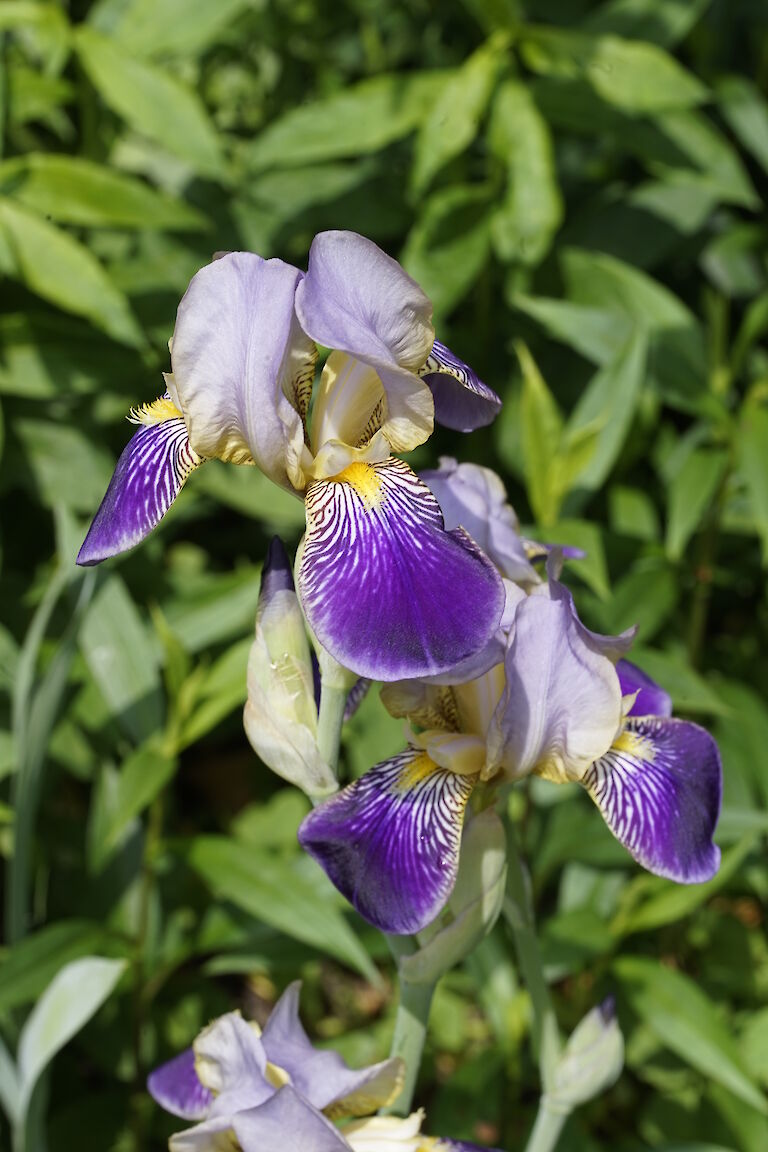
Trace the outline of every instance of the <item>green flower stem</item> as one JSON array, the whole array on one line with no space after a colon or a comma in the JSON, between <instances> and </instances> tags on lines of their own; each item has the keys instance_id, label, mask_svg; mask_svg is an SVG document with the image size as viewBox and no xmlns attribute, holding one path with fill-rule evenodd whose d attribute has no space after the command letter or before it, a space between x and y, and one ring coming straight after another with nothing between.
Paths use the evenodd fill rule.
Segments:
<instances>
[{"instance_id":1,"label":"green flower stem","mask_svg":"<svg viewBox=\"0 0 768 1152\"><path fill-rule=\"evenodd\" d=\"M348 688L345 683L334 683L333 678L323 677L322 681L318 725L318 734L317 741L320 754L332 770L337 775L339 753L344 714L348 693Z\"/></svg>"},{"instance_id":2,"label":"green flower stem","mask_svg":"<svg viewBox=\"0 0 768 1152\"><path fill-rule=\"evenodd\" d=\"M400 994L390 1055L402 1059L405 1066L404 1082L398 1097L382 1112L406 1117L410 1112L424 1048L430 1011L436 983L413 984L403 979L398 965L400 984ZM387 940L395 960L416 950L416 942L410 937L387 936Z\"/></svg>"},{"instance_id":3,"label":"green flower stem","mask_svg":"<svg viewBox=\"0 0 768 1152\"><path fill-rule=\"evenodd\" d=\"M567 1117L567 1113L552 1110L546 1097L544 1095L540 1102L539 1108L534 1126L526 1146L525 1152L554 1152Z\"/></svg>"},{"instance_id":4,"label":"green flower stem","mask_svg":"<svg viewBox=\"0 0 768 1152\"><path fill-rule=\"evenodd\" d=\"M553 1088L555 1072L561 1049L561 1042L555 1014L548 986L544 977L542 961L535 926L527 876L513 828L508 824L507 837L507 894L502 912L512 933L521 974L531 997L534 1017L533 1040L534 1050L539 1062L541 1078L544 1094Z\"/></svg>"}]
</instances>

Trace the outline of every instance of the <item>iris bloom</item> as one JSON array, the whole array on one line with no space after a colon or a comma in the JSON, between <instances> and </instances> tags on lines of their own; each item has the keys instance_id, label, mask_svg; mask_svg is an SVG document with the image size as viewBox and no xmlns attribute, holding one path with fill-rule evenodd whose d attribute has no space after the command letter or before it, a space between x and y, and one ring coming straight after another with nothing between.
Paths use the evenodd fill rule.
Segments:
<instances>
[{"instance_id":1,"label":"iris bloom","mask_svg":"<svg viewBox=\"0 0 768 1152\"><path fill-rule=\"evenodd\" d=\"M368 1115L396 1098L402 1083L402 1063L397 1057L355 1072L334 1052L314 1050L297 1015L300 985L296 982L287 989L275 1007L263 1032L233 1012L217 1019L202 1032L192 1048L152 1072L147 1085L154 1099L174 1116L193 1122L193 1126L171 1137L170 1152L262 1152L266 1149L299 1149L306 1152L458 1152L477 1146L420 1135L422 1112L405 1119L387 1118L355 1119L338 1129L333 1121Z\"/></svg>"},{"instance_id":2,"label":"iris bloom","mask_svg":"<svg viewBox=\"0 0 768 1152\"><path fill-rule=\"evenodd\" d=\"M442 672L482 647L497 626L504 600L498 573L463 530L445 530L439 506L428 487L394 454L409 451L429 439L435 419L463 431L491 422L500 408L499 398L434 337L429 300L402 268L370 241L350 232L325 232L314 238L306 274L282 262L243 252L227 253L195 274L178 309L165 395L131 413L138 429L126 447L77 560L91 565L134 546L150 532L169 508L190 473L209 458L259 467L270 479L306 502L307 531L297 579L304 612L318 640L341 664L364 676L386 680ZM313 385L319 345L331 349L317 387Z\"/></svg>"},{"instance_id":3,"label":"iris bloom","mask_svg":"<svg viewBox=\"0 0 768 1152\"><path fill-rule=\"evenodd\" d=\"M406 717L414 727L406 752L379 765L308 814L300 829L299 840L364 917L387 932L408 933L420 930L440 912L455 883L465 808L479 785L492 789L534 774L558 783L581 783L596 803L611 831L639 863L655 874L685 883L709 880L719 867L719 850L712 841L721 798L721 767L717 745L707 732L693 723L671 718L669 696L622 657L633 634L607 638L588 631L579 620L570 593L556 580L552 564L549 583L535 586L528 595L518 588L504 661L468 683L444 687L418 680L384 686L382 698L393 715Z\"/></svg>"}]
</instances>

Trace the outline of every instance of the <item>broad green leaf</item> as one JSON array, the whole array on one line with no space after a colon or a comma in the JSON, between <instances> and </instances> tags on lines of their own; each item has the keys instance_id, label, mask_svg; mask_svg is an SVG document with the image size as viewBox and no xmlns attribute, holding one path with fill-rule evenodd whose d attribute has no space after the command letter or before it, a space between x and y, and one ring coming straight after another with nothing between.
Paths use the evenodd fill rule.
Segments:
<instances>
[{"instance_id":1,"label":"broad green leaf","mask_svg":"<svg viewBox=\"0 0 768 1152\"><path fill-rule=\"evenodd\" d=\"M369 155L412 133L427 116L452 74L436 70L431 72L382 75L361 82L339 93L292 109L270 125L246 150L245 161L253 171L276 166L289 167L348 157Z\"/></svg>"},{"instance_id":2,"label":"broad green leaf","mask_svg":"<svg viewBox=\"0 0 768 1152\"><path fill-rule=\"evenodd\" d=\"M713 732L718 742L723 760L726 784L732 784L738 776L748 787L747 802L754 805L756 799L762 799L763 812L768 816L768 774L765 770L764 756L768 743L768 710L759 685L750 686L738 681L718 679L717 686L718 694L730 710L729 714L719 718Z\"/></svg>"},{"instance_id":3,"label":"broad green leaf","mask_svg":"<svg viewBox=\"0 0 768 1152\"><path fill-rule=\"evenodd\" d=\"M740 1045L744 1054L745 1062L755 1076L764 1086L768 1087L768 1006L750 1016L747 1020L740 1038Z\"/></svg>"},{"instance_id":4,"label":"broad green leaf","mask_svg":"<svg viewBox=\"0 0 768 1152\"><path fill-rule=\"evenodd\" d=\"M529 500L537 520L546 525L552 525L557 517L561 493L553 464L560 447L563 430L562 417L555 400L526 346L518 342L516 349L523 376L521 411L525 477Z\"/></svg>"},{"instance_id":5,"label":"broad green leaf","mask_svg":"<svg viewBox=\"0 0 768 1152\"><path fill-rule=\"evenodd\" d=\"M80 630L79 643L90 672L113 717L132 739L139 743L147 739L160 729L162 722L162 701L157 653L146 626L123 582L117 574L109 574L96 593Z\"/></svg>"},{"instance_id":6,"label":"broad green leaf","mask_svg":"<svg viewBox=\"0 0 768 1152\"><path fill-rule=\"evenodd\" d=\"M248 843L259 849L275 848L292 853L298 852L297 830L301 822L311 809L311 804L305 795L295 788L283 788L265 802L251 804L238 814L232 824L232 833L238 839Z\"/></svg>"},{"instance_id":7,"label":"broad green leaf","mask_svg":"<svg viewBox=\"0 0 768 1152\"><path fill-rule=\"evenodd\" d=\"M24 1114L35 1085L40 1075L53 1058L99 1009L111 994L126 966L126 961L90 956L73 961L60 970L33 1009L22 1030L18 1048L18 1069L21 1088L20 1113Z\"/></svg>"},{"instance_id":8,"label":"broad green leaf","mask_svg":"<svg viewBox=\"0 0 768 1152\"><path fill-rule=\"evenodd\" d=\"M765 287L766 279L762 258L764 243L764 233L758 225L740 225L733 224L726 231L710 240L700 257L701 266L717 290L727 297L751 299Z\"/></svg>"},{"instance_id":9,"label":"broad green leaf","mask_svg":"<svg viewBox=\"0 0 768 1152\"><path fill-rule=\"evenodd\" d=\"M606 632L617 633L637 625L639 642L647 642L653 638L676 609L680 595L679 584L673 569L661 559L650 558L639 561L617 581L611 601L604 609L601 619L601 626Z\"/></svg>"},{"instance_id":10,"label":"broad green leaf","mask_svg":"<svg viewBox=\"0 0 768 1152\"><path fill-rule=\"evenodd\" d=\"M722 115L741 143L754 157L766 172L768 172L768 103L757 87L750 80L743 76L728 76L718 81L716 88L718 106Z\"/></svg>"},{"instance_id":11,"label":"broad green leaf","mask_svg":"<svg viewBox=\"0 0 768 1152\"><path fill-rule=\"evenodd\" d=\"M179 750L197 742L232 712L243 707L247 695L246 680L247 662L252 640L250 635L228 648L196 685L194 704L179 734L177 745Z\"/></svg>"},{"instance_id":12,"label":"broad green leaf","mask_svg":"<svg viewBox=\"0 0 768 1152\"><path fill-rule=\"evenodd\" d=\"M604 548L602 526L592 521L569 519L559 519L555 525L535 528L537 537L549 543L579 548L585 552L585 557L568 561L570 571L579 576L590 589L601 599L607 599L611 594L609 577Z\"/></svg>"},{"instance_id":13,"label":"broad green leaf","mask_svg":"<svg viewBox=\"0 0 768 1152\"><path fill-rule=\"evenodd\" d=\"M670 693L676 712L721 715L729 715L730 708L720 697L715 688L711 687L701 676L690 667L682 656L669 652L637 646L632 649L632 661L636 663L649 675Z\"/></svg>"},{"instance_id":14,"label":"broad green leaf","mask_svg":"<svg viewBox=\"0 0 768 1152\"><path fill-rule=\"evenodd\" d=\"M196 582L185 580L181 582L180 595L168 603L166 615L169 623L184 646L191 653L198 652L213 644L252 635L260 584L259 569L255 567L244 567L236 571L224 574L208 575Z\"/></svg>"},{"instance_id":15,"label":"broad green leaf","mask_svg":"<svg viewBox=\"0 0 768 1152\"><path fill-rule=\"evenodd\" d=\"M207 0L130 0L119 5L116 19L105 19L97 4L89 11L89 23L97 30L115 38L130 52L142 56L192 56L214 43L231 29L232 23L245 10L251 7L251 0L216 0L215 4Z\"/></svg>"},{"instance_id":16,"label":"broad green leaf","mask_svg":"<svg viewBox=\"0 0 768 1152\"><path fill-rule=\"evenodd\" d=\"M687 976L646 958L625 956L614 961L613 969L635 1012L663 1043L681 1059L702 1074L731 1091L743 1101L763 1113L768 1113L768 1103L742 1066L739 1050L733 1037L723 1022L717 1008L701 989Z\"/></svg>"},{"instance_id":17,"label":"broad green leaf","mask_svg":"<svg viewBox=\"0 0 768 1152\"><path fill-rule=\"evenodd\" d=\"M710 507L724 475L728 462L728 452L712 449L694 449L688 455L679 471L673 477L668 488L668 512L666 536L666 550L671 559L680 560L692 535L699 529Z\"/></svg>"},{"instance_id":18,"label":"broad green leaf","mask_svg":"<svg viewBox=\"0 0 768 1152\"><path fill-rule=\"evenodd\" d=\"M94 871L99 872L120 845L128 827L166 786L173 777L176 767L176 761L162 752L155 741L138 749L127 758L121 767L114 795L103 820L98 821L98 835L91 838L89 845L89 861Z\"/></svg>"},{"instance_id":19,"label":"broad green leaf","mask_svg":"<svg viewBox=\"0 0 768 1152\"><path fill-rule=\"evenodd\" d=\"M32 49L33 55L41 60L47 72L54 75L60 72L68 53L70 27L66 14L57 3L48 3L37 0L4 0L0 7L0 32L19 30Z\"/></svg>"},{"instance_id":20,"label":"broad green leaf","mask_svg":"<svg viewBox=\"0 0 768 1152\"><path fill-rule=\"evenodd\" d=\"M601 34L608 33L632 39L651 41L665 48L673 47L688 34L711 4L713 0L608 0L590 13L581 26L586 32Z\"/></svg>"},{"instance_id":21,"label":"broad green leaf","mask_svg":"<svg viewBox=\"0 0 768 1152\"><path fill-rule=\"evenodd\" d=\"M106 450L92 441L75 425L53 422L49 420L23 419L15 422L14 430L24 449L24 454L37 489L38 498L43 505L50 508L61 503L76 512L92 514L101 501L112 474L112 459Z\"/></svg>"},{"instance_id":22,"label":"broad green leaf","mask_svg":"<svg viewBox=\"0 0 768 1152\"><path fill-rule=\"evenodd\" d=\"M336 892L318 868L310 882L295 861L260 853L251 845L223 837L197 836L185 850L185 858L219 898L229 900L252 916L300 941L340 960L369 979L377 979L375 970L366 952L340 912Z\"/></svg>"},{"instance_id":23,"label":"broad green leaf","mask_svg":"<svg viewBox=\"0 0 768 1152\"><path fill-rule=\"evenodd\" d=\"M659 518L652 497L642 489L618 485L613 485L609 493L610 517L610 524L613 532L651 542L659 540L660 528Z\"/></svg>"},{"instance_id":24,"label":"broad green leaf","mask_svg":"<svg viewBox=\"0 0 768 1152\"><path fill-rule=\"evenodd\" d=\"M84 920L69 920L53 921L4 951L0 971L0 1011L6 1013L36 1000L61 967L71 961L107 947L108 934L103 925Z\"/></svg>"},{"instance_id":25,"label":"broad green leaf","mask_svg":"<svg viewBox=\"0 0 768 1152\"><path fill-rule=\"evenodd\" d=\"M124 343L139 346L145 341L125 297L114 285L105 270L88 249L67 233L17 203L6 198L0 201L0 271L20 280L32 291L64 310L87 318L114 338Z\"/></svg>"},{"instance_id":26,"label":"broad green leaf","mask_svg":"<svg viewBox=\"0 0 768 1152\"><path fill-rule=\"evenodd\" d=\"M755 526L762 543L763 566L768 566L768 409L753 401L747 401L743 407L739 430L738 447L740 466L746 481L751 503Z\"/></svg>"},{"instance_id":27,"label":"broad green leaf","mask_svg":"<svg viewBox=\"0 0 768 1152\"><path fill-rule=\"evenodd\" d=\"M462 153L476 138L480 123L487 109L504 57L508 50L508 35L497 34L469 56L448 81L422 124L415 145L414 159L411 174L411 184L415 195L422 193L445 164Z\"/></svg>"},{"instance_id":28,"label":"broad green leaf","mask_svg":"<svg viewBox=\"0 0 768 1152\"><path fill-rule=\"evenodd\" d=\"M598 95L608 103L633 114L651 114L692 107L707 99L707 90L701 82L661 48L649 43L625 40L609 35L595 37L563 29L525 27L521 36L522 53L526 63L534 72L550 76L569 77L584 77Z\"/></svg>"},{"instance_id":29,"label":"broad green leaf","mask_svg":"<svg viewBox=\"0 0 768 1152\"><path fill-rule=\"evenodd\" d=\"M136 178L79 157L41 153L32 153L0 163L0 190L34 211L57 222L87 227L119 227L176 230L199 230L206 227L205 217L185 203L159 192Z\"/></svg>"},{"instance_id":30,"label":"broad green leaf","mask_svg":"<svg viewBox=\"0 0 768 1152\"><path fill-rule=\"evenodd\" d=\"M492 233L495 250L502 261L537 265L546 254L563 217L563 202L557 181L552 142L547 124L533 100L528 87L519 81L510 79L505 82L497 94L493 107L489 138L492 149L507 169L507 190L493 218Z\"/></svg>"},{"instance_id":31,"label":"broad green leaf","mask_svg":"<svg viewBox=\"0 0 768 1152\"><path fill-rule=\"evenodd\" d=\"M199 96L165 69L151 65L132 56L116 42L81 24L75 35L75 47L83 67L106 104L138 132L154 140L174 155L185 161L196 171L213 179L223 180L226 176L226 168L215 129Z\"/></svg>"},{"instance_id":32,"label":"broad green leaf","mask_svg":"<svg viewBox=\"0 0 768 1152\"><path fill-rule=\"evenodd\" d=\"M748 356L756 342L768 331L768 292L763 292L747 306L743 319L732 345L730 362L732 375L736 378L741 374Z\"/></svg>"},{"instance_id":33,"label":"broad green leaf","mask_svg":"<svg viewBox=\"0 0 768 1152\"><path fill-rule=\"evenodd\" d=\"M514 292L510 300L511 304L536 320L550 336L565 343L594 363L600 365L607 365L621 354L633 332L633 323L630 317L610 308L591 307L563 300L529 296Z\"/></svg>"},{"instance_id":34,"label":"broad green leaf","mask_svg":"<svg viewBox=\"0 0 768 1152\"><path fill-rule=\"evenodd\" d=\"M420 216L409 235L401 257L402 265L419 283L432 301L438 317L447 315L467 294L486 264L490 247L490 207L487 189L472 186L456 185L437 191L425 201Z\"/></svg>"},{"instance_id":35,"label":"broad green leaf","mask_svg":"<svg viewBox=\"0 0 768 1152\"><path fill-rule=\"evenodd\" d=\"M616 358L596 375L582 394L568 421L568 429L574 431L591 425L600 420L596 444L590 458L583 469L576 473L573 483L580 487L595 490L602 487L620 454L630 429L644 379L647 350L647 339L644 333L636 331Z\"/></svg>"}]
</instances>

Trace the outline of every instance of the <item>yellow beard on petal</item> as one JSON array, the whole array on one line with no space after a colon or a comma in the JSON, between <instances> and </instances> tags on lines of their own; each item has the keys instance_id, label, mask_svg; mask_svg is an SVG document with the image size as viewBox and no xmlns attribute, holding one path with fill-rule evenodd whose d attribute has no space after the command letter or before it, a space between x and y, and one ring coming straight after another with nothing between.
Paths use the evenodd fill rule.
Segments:
<instances>
[{"instance_id":1,"label":"yellow beard on petal","mask_svg":"<svg viewBox=\"0 0 768 1152\"><path fill-rule=\"evenodd\" d=\"M153 426L172 419L183 419L182 414L170 398L164 396L150 402L131 408L128 418L130 422L147 426Z\"/></svg>"},{"instance_id":2,"label":"yellow beard on petal","mask_svg":"<svg viewBox=\"0 0 768 1152\"><path fill-rule=\"evenodd\" d=\"M612 750L625 753L647 762L653 763L654 746L647 738L627 729L623 729L613 742Z\"/></svg>"},{"instance_id":3,"label":"yellow beard on petal","mask_svg":"<svg viewBox=\"0 0 768 1152\"><path fill-rule=\"evenodd\" d=\"M403 771L397 782L397 791L407 791L416 786L429 775L437 770L437 766L425 752L415 758Z\"/></svg>"},{"instance_id":4,"label":"yellow beard on petal","mask_svg":"<svg viewBox=\"0 0 768 1152\"><path fill-rule=\"evenodd\" d=\"M378 476L373 466L363 462L353 462L336 475L330 478L331 482L348 483L363 501L367 511L371 511L381 506L384 499L384 493Z\"/></svg>"}]
</instances>

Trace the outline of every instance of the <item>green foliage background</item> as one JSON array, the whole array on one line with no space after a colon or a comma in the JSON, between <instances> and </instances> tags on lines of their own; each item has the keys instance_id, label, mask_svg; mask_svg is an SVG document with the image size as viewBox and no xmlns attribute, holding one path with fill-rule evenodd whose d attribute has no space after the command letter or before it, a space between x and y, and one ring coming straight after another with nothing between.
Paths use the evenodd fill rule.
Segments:
<instances>
[{"instance_id":1,"label":"green foliage background","mask_svg":"<svg viewBox=\"0 0 768 1152\"><path fill-rule=\"evenodd\" d=\"M185 1045L213 1014L238 1004L259 1019L289 978L303 974L309 1027L357 1061L384 1055L393 1021L390 967L380 937L355 918L294 841L305 803L258 764L240 729L245 664L266 540L276 531L296 543L303 509L252 471L209 465L194 477L163 525L139 551L86 575L72 561L128 434L127 409L160 393L178 297L215 249L247 248L303 264L312 235L321 228L355 228L398 256L434 299L439 335L504 397L496 427L465 438L438 433L413 461L422 467L443 451L497 466L529 533L588 549L567 574L585 620L605 632L640 623L637 660L673 693L677 711L713 728L724 756L723 870L709 885L683 889L641 873L611 838L586 796L536 786L517 796L549 973L567 1029L602 996L614 992L627 1041L627 1070L615 1089L571 1120L561 1145L568 1151L768 1149L768 950L764 923L768 878L768 604L768 232L768 10L763 0L210 0L1 1L3 158L0 167L0 350L2 565L0 575L0 831L6 878L6 934L0 969L0 1033L11 1052L30 1006L64 962L89 953L129 960L115 994L46 1075L34 1099L35 1152L159 1150L174 1126L142 1093L145 1070ZM440 984L418 1098L430 1111L429 1131L522 1148L539 1092L528 1040L531 1013L500 926L467 965ZM346 767L355 774L400 746L401 734L372 694L347 732Z\"/></svg>"}]
</instances>

